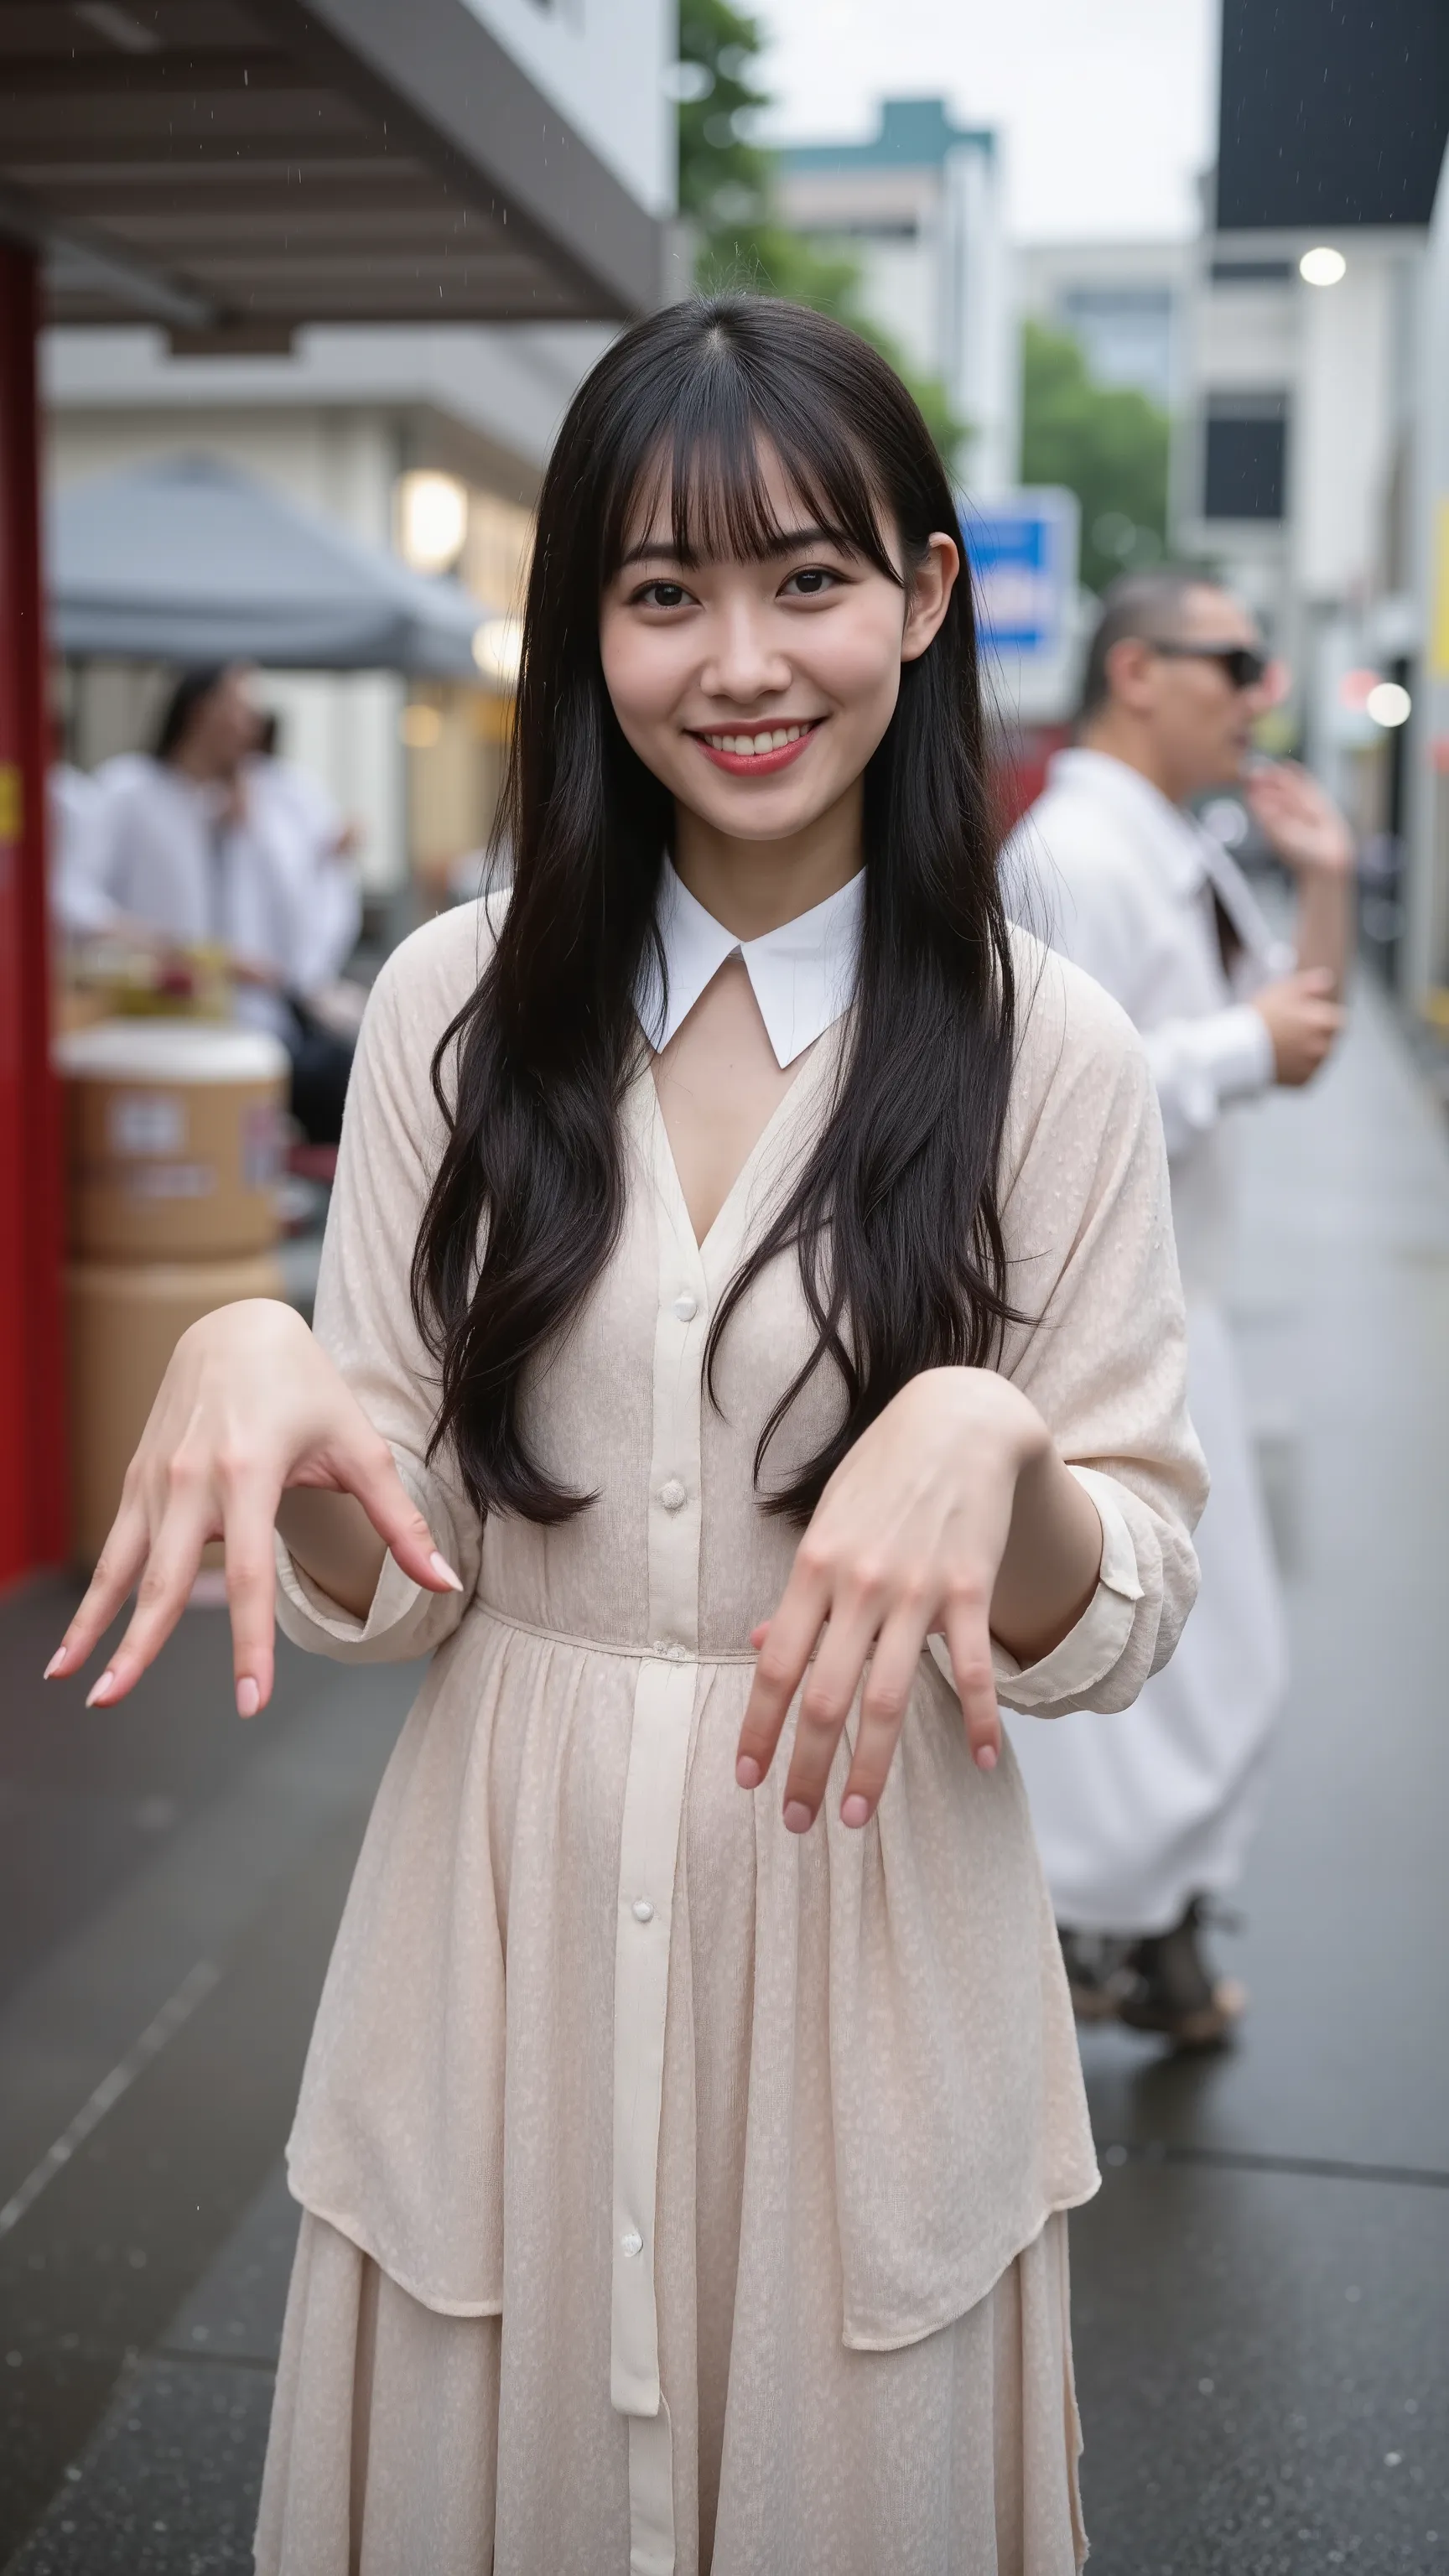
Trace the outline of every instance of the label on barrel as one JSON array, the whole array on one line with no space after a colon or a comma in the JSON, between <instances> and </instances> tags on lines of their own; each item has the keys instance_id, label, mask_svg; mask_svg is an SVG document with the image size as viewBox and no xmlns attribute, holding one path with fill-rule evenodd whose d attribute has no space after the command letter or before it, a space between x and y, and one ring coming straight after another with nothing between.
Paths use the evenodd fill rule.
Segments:
<instances>
[{"instance_id":1,"label":"label on barrel","mask_svg":"<svg viewBox=\"0 0 1449 2576\"><path fill-rule=\"evenodd\" d=\"M242 1166L244 1185L253 1191L273 1188L281 1177L284 1162L282 1117L279 1110L270 1103L256 1103L246 1111L242 1141Z\"/></svg>"},{"instance_id":2,"label":"label on barrel","mask_svg":"<svg viewBox=\"0 0 1449 2576\"><path fill-rule=\"evenodd\" d=\"M149 1092L117 1092L108 1103L107 1134L111 1150L120 1157L170 1156L179 1153L186 1143L186 1117L184 1100L172 1093Z\"/></svg>"},{"instance_id":3,"label":"label on barrel","mask_svg":"<svg viewBox=\"0 0 1449 2576\"><path fill-rule=\"evenodd\" d=\"M130 1197L149 1202L199 1199L212 1195L218 1186L214 1165L200 1162L158 1162L141 1165L127 1176L126 1189Z\"/></svg>"}]
</instances>

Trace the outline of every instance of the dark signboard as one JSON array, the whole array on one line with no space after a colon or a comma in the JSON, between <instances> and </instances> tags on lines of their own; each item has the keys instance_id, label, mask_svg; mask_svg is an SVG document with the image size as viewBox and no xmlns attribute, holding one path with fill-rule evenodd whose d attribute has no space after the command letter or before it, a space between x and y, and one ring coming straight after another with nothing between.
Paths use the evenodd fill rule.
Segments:
<instances>
[{"instance_id":1,"label":"dark signboard","mask_svg":"<svg viewBox=\"0 0 1449 2576\"><path fill-rule=\"evenodd\" d=\"M1222 56L1216 222L1222 230L1428 223L1449 137L1449 0L1222 0Z\"/></svg>"}]
</instances>

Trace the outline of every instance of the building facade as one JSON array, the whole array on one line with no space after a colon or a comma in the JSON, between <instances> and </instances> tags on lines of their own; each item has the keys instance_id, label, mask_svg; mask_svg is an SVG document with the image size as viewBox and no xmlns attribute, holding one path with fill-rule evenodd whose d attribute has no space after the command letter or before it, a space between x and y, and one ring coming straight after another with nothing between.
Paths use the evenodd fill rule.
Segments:
<instances>
[{"instance_id":1,"label":"building facade","mask_svg":"<svg viewBox=\"0 0 1449 2576\"><path fill-rule=\"evenodd\" d=\"M1193 279L1193 248L1187 241L1033 243L1017 250L1014 265L1021 314L1077 340L1093 379L1103 386L1137 390L1170 414L1181 408L1186 342L1186 305Z\"/></svg>"},{"instance_id":2,"label":"building facade","mask_svg":"<svg viewBox=\"0 0 1449 2576\"><path fill-rule=\"evenodd\" d=\"M782 211L791 227L827 248L841 248L860 260L864 308L894 340L913 369L942 383L955 416L968 426L965 482L984 497L1003 492L1014 480L1018 442L1019 390L1011 269L1004 219L1001 149L994 131L956 126L941 98L884 100L877 135L865 141L790 145L782 152Z\"/></svg>"},{"instance_id":3,"label":"building facade","mask_svg":"<svg viewBox=\"0 0 1449 2576\"><path fill-rule=\"evenodd\" d=\"M1184 397L1174 472L1177 551L1214 567L1252 602L1293 675L1285 728L1352 812L1365 857L1364 928L1391 975L1415 1003L1449 983L1449 963L1432 651L1437 493L1444 488L1444 154L1449 135L1449 20L1438 0L1397 0L1390 31L1377 0L1343 0L1328 29L1315 0L1284 0L1268 14L1248 0L1223 0L1217 166L1189 304Z\"/></svg>"}]
</instances>

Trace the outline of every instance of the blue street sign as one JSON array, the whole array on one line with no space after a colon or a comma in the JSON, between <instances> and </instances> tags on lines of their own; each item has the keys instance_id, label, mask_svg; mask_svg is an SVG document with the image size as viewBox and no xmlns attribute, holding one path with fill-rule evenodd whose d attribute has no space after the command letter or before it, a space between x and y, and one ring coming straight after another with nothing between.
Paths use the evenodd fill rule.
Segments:
<instances>
[{"instance_id":1,"label":"blue street sign","mask_svg":"<svg viewBox=\"0 0 1449 2576\"><path fill-rule=\"evenodd\" d=\"M988 649L1035 666L1056 660L1069 642L1069 619L1077 585L1079 516L1075 495L1055 488L1024 490L989 501L958 493L962 532L970 564L980 637Z\"/></svg>"}]
</instances>

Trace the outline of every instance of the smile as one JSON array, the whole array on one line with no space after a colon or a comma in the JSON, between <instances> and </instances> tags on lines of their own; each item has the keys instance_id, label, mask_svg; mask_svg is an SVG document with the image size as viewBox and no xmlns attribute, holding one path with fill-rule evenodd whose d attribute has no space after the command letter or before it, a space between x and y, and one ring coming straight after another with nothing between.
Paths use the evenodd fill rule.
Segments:
<instances>
[{"instance_id":1,"label":"smile","mask_svg":"<svg viewBox=\"0 0 1449 2576\"><path fill-rule=\"evenodd\" d=\"M800 755L824 719L820 718L767 727L694 733L692 737L709 760L731 774L755 776L773 774L787 766Z\"/></svg>"}]
</instances>

